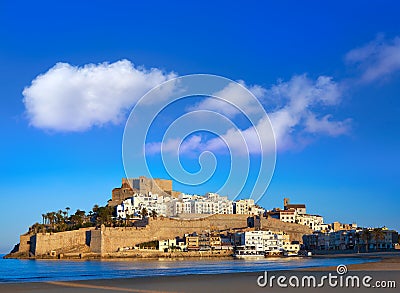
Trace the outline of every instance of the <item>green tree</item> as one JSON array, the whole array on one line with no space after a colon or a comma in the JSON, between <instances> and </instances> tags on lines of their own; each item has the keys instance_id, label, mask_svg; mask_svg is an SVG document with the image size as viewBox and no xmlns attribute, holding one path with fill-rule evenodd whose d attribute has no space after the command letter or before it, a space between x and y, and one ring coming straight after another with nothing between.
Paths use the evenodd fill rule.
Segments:
<instances>
[{"instance_id":1,"label":"green tree","mask_svg":"<svg viewBox=\"0 0 400 293\"><path fill-rule=\"evenodd\" d=\"M96 220L96 225L100 225L103 224L107 226L112 224L112 218L114 209L110 206L105 206L107 207L98 207L97 211L95 212Z\"/></svg>"},{"instance_id":2,"label":"green tree","mask_svg":"<svg viewBox=\"0 0 400 293\"><path fill-rule=\"evenodd\" d=\"M94 214L93 211L89 211L88 213L89 219L89 221L92 221L92 218Z\"/></svg>"},{"instance_id":3,"label":"green tree","mask_svg":"<svg viewBox=\"0 0 400 293\"><path fill-rule=\"evenodd\" d=\"M62 210L58 210L56 214L55 213L56 219L56 221L57 225L61 224L63 222L63 218L64 219L62 214L63 212Z\"/></svg>"},{"instance_id":4,"label":"green tree","mask_svg":"<svg viewBox=\"0 0 400 293\"><path fill-rule=\"evenodd\" d=\"M47 219L48 217L50 227L52 231L54 230L55 216L55 212L50 212L48 213L47 214Z\"/></svg>"},{"instance_id":5,"label":"green tree","mask_svg":"<svg viewBox=\"0 0 400 293\"><path fill-rule=\"evenodd\" d=\"M78 224L79 225L81 226L85 220L85 211L83 211L79 209L78 209L75 214L76 218L77 218Z\"/></svg>"}]
</instances>

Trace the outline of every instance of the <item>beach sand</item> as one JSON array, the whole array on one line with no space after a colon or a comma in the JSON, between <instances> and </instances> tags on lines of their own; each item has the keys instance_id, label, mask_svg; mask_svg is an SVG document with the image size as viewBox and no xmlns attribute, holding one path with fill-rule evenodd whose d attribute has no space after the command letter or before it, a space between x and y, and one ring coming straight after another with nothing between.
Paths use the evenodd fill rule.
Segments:
<instances>
[{"instance_id":1,"label":"beach sand","mask_svg":"<svg viewBox=\"0 0 400 293\"><path fill-rule=\"evenodd\" d=\"M218 292L399 292L400 284L400 253L389 253L385 254L378 254L358 255L358 257L371 259L375 262L347 266L348 272L344 276L351 275L355 275L361 278L367 275L371 276L374 280L369 283L374 285L377 280L396 281L396 288L366 288L361 286L360 288L352 288L338 287L334 288L326 286L322 288L281 288L275 282L271 288L270 283L263 287L257 286L257 277L264 276L265 272L253 273L243 273L212 275L195 275L122 279L102 280L94 280L63 282L26 283L12 284L0 284L0 292L18 292L41 293L64 292L68 293L89 292L135 292L140 293L179 292L187 292L192 293L203 292L207 293ZM292 276L298 276L299 279L304 276L312 275L318 279L330 273L336 274L336 267L325 267L290 271L282 271L268 272L268 279L272 276L285 276L288 278ZM338 257L336 256L325 256L328 257Z\"/></svg>"},{"instance_id":2,"label":"beach sand","mask_svg":"<svg viewBox=\"0 0 400 293\"><path fill-rule=\"evenodd\" d=\"M348 265L347 267L349 271L366 271L364 272L373 271L396 271L400 273L400 252L382 252L378 253L373 253L347 254L328 255L320 256L314 256L317 257L323 258L346 257L350 257L366 259L370 261L365 263ZM307 271L335 270L336 270L336 267L326 267L320 268L308 268Z\"/></svg>"}]
</instances>

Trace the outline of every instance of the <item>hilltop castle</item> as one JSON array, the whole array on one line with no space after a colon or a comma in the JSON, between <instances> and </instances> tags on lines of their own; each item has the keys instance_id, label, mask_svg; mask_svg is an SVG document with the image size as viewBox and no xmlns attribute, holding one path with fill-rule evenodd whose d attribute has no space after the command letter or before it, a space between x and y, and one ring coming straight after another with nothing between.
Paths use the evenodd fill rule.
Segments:
<instances>
[{"instance_id":1,"label":"hilltop castle","mask_svg":"<svg viewBox=\"0 0 400 293\"><path fill-rule=\"evenodd\" d=\"M112 189L112 200L108 202L108 205L115 206L119 204L123 201L131 197L135 194L148 194L150 193L164 195L168 195L173 197L177 197L181 192L173 191L172 186L172 180L156 178L148 178L144 176L140 176L139 178L122 178L122 183L121 187Z\"/></svg>"}]
</instances>

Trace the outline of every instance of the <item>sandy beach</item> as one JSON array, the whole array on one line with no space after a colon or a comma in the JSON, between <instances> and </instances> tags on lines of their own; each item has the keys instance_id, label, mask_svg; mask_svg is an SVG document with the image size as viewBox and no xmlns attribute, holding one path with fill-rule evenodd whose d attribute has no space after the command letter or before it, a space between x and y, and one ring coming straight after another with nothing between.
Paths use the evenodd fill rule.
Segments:
<instances>
[{"instance_id":1,"label":"sandy beach","mask_svg":"<svg viewBox=\"0 0 400 293\"><path fill-rule=\"evenodd\" d=\"M21 283L17 284L0 284L0 292L25 292L33 293L46 292L50 293L55 292L136 292L140 293L179 292L188 292L192 293L203 292L308 292L366 292L397 292L400 285L400 253L375 253L377 254L359 255L354 255L363 258L367 258L374 261L366 263L347 266L348 271L346 275L354 275L362 277L368 275L372 277L374 281L378 280L395 281L396 288L347 288L339 287L333 288L326 286L319 288L281 288L275 282L271 288L269 283L264 287L260 287L257 283L257 279L261 276L265 276L265 272L243 273L212 275L197 275L158 277L150 277L123 279L74 281L64 282ZM319 278L330 273L336 273L336 267L322 267L290 271L280 271L268 272L268 276L287 276L285 277L296 276L300 277L311 275L315 276ZM318 257L334 257L332 256L315 256Z\"/></svg>"}]
</instances>

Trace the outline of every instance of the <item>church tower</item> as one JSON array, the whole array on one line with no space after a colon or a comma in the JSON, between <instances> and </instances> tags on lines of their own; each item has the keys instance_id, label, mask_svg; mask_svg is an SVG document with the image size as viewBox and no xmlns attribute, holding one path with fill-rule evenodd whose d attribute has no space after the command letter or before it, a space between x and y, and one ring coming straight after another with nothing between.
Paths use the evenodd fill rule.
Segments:
<instances>
[{"instance_id":1,"label":"church tower","mask_svg":"<svg viewBox=\"0 0 400 293\"><path fill-rule=\"evenodd\" d=\"M289 198L284 198L284 209L286 209L286 208L289 204Z\"/></svg>"}]
</instances>

